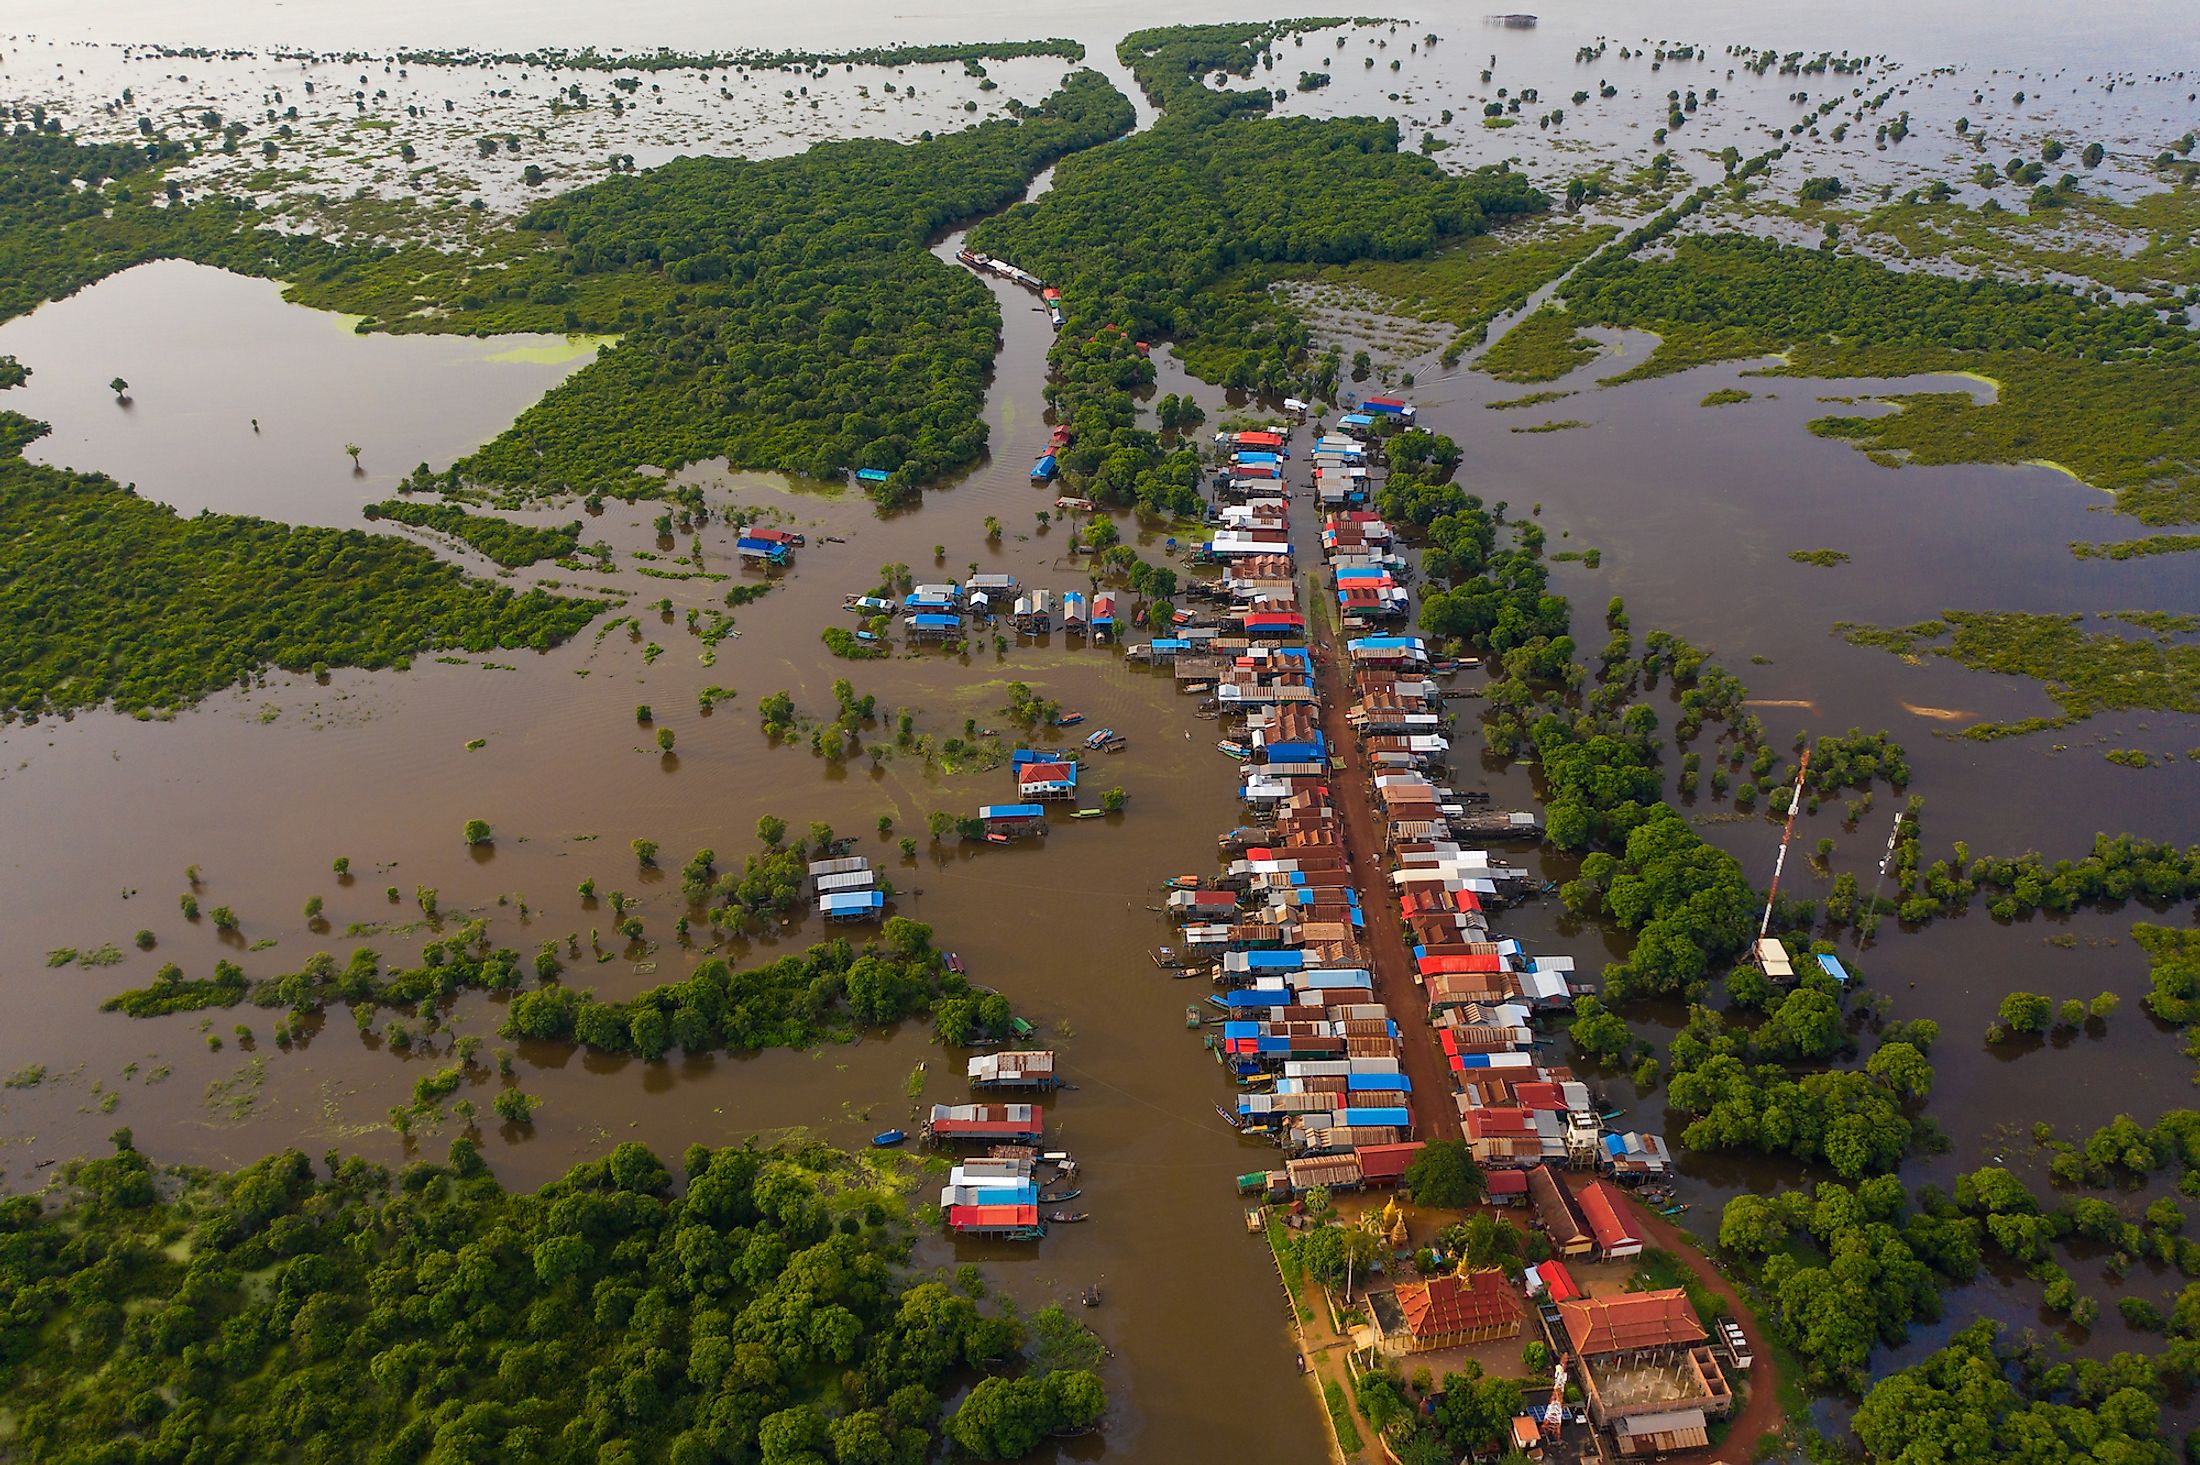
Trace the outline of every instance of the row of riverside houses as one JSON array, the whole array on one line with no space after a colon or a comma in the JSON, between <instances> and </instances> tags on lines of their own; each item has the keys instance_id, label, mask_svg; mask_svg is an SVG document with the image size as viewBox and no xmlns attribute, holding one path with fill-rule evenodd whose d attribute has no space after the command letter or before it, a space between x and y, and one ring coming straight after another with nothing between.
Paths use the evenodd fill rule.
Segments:
<instances>
[{"instance_id":1,"label":"row of riverside houses","mask_svg":"<svg viewBox=\"0 0 2200 1465\"><path fill-rule=\"evenodd\" d=\"M1467 841L1540 836L1534 814L1487 810L1484 794L1454 791L1434 778L1448 758L1442 681L1425 642L1418 636L1370 633L1346 641L1352 702L1346 716L1371 775L1399 918L1405 929L1428 1010L1414 1016L1433 1025L1455 1083L1454 1095L1468 1144L1500 1198L1526 1196L1525 1171L1547 1164L1602 1170L1624 1180L1661 1178L1672 1163L1661 1136L1639 1134L1609 1135L1584 1083L1538 1060L1531 1022L1537 1015L1567 1010L1573 997L1573 958L1534 955L1490 927L1491 911L1538 888L1536 882ZM1401 575L1389 527L1366 513L1348 510L1328 515L1322 541L1347 631L1373 632Z\"/></svg>"},{"instance_id":2,"label":"row of riverside houses","mask_svg":"<svg viewBox=\"0 0 2200 1465\"><path fill-rule=\"evenodd\" d=\"M1323 1185L1355 1189L1370 1175L1394 1183L1416 1149L1413 1092L1400 1060L1398 1023L1375 996L1363 939L1365 927L1329 785L1330 758L1289 525L1282 466L1289 452L1283 433L1225 434L1232 461L1217 478L1214 529L1191 557L1218 573L1188 589L1187 601L1209 603L1202 632L1151 646L1154 661L1170 660L1180 689L1202 696L1201 715L1216 722L1252 823L1222 838L1223 869L1205 880L1171 882L1168 911L1180 924L1186 963L1209 967L1215 980L1207 1042L1240 1091L1219 1113L1241 1131L1269 1137L1283 1152L1282 1168L1241 1177L1241 1187L1283 1194Z\"/></svg>"},{"instance_id":3,"label":"row of riverside houses","mask_svg":"<svg viewBox=\"0 0 2200 1465\"><path fill-rule=\"evenodd\" d=\"M1346 632L1352 704L1346 717L1372 775L1395 893L1427 1009L1452 1077L1463 1134L1497 1204L1528 1203L1558 1257L1531 1276L1547 1331L1571 1361L1595 1425L1611 1430L1620 1457L1634 1457L1705 1446L1710 1420L1732 1409L1731 1392L1684 1291L1671 1289L1611 1298L1582 1297L1565 1268L1567 1259L1629 1260L1643 1251L1642 1234L1615 1182L1663 1186L1671 1169L1671 1154L1656 1133L1610 1133L1586 1086L1567 1069L1538 1061L1531 1021L1571 1007L1573 959L1535 956L1490 927L1490 913L1534 887L1471 841L1540 836L1533 814L1482 809L1482 796L1456 792L1435 781L1448 755L1438 677L1459 666L1433 659L1419 637L1386 633L1384 624L1408 614L1391 533L1377 518L1349 507L1330 511L1321 539ZM1406 1326L1383 1346L1409 1352L1503 1331L1512 1308L1496 1274L1462 1273L1399 1284L1396 1295ZM1557 1408L1515 1419L1513 1445L1531 1447L1560 1426ZM1569 1185L1564 1170L1602 1172L1583 1186Z\"/></svg>"},{"instance_id":4,"label":"row of riverside houses","mask_svg":"<svg viewBox=\"0 0 2200 1465\"><path fill-rule=\"evenodd\" d=\"M1488 809L1485 795L1447 787L1446 675L1459 669L1411 633L1410 570L1392 529L1365 506L1376 419L1411 414L1395 401L1349 416L1312 454L1326 582L1342 631L1350 749L1326 735L1283 479L1288 435L1234 434L1232 462L1216 477L1218 530L1196 556L1216 570L1183 598L1220 605L1225 628L1152 653L1205 702L1237 771L1246 822L1220 837L1221 873L1172 881L1167 900L1189 963L1212 964L1217 983L1209 1044L1241 1090L1223 1116L1283 1149L1282 1167L1238 1176L1239 1189L1276 1199L1399 1183L1438 1105L1452 1106L1496 1204L1529 1206L1560 1258L1534 1270L1539 1315L1583 1383L1590 1412L1627 1457L1699 1445L1732 1398L1680 1292L1656 1292L1609 1300L1582 1297L1566 1266L1595 1256L1623 1263L1643 1250L1643 1235L1616 1183L1661 1179L1671 1162L1659 1136L1610 1133L1586 1083L1539 1053L1534 1025L1571 1007L1572 960L1532 954L1491 925L1507 904L1542 891L1542 881L1490 854L1490 841L1541 835L1535 815ZM1519 1335L1529 1311L1502 1272L1461 1270L1402 1278L1376 1348L1413 1355ZM1386 880L1355 880L1328 775L1353 756L1369 770L1381 850L1354 852L1383 862ZM1408 1012L1378 1001L1365 942L1371 920L1402 924L1421 997ZM1401 1043L1432 1033L1452 1078L1448 1093L1416 1092L1403 1069ZM1533 1448L1557 1421L1525 1413L1513 1421L1513 1444ZM1394 1203L1381 1211L1380 1233L1402 1245L1404 1218Z\"/></svg>"}]
</instances>

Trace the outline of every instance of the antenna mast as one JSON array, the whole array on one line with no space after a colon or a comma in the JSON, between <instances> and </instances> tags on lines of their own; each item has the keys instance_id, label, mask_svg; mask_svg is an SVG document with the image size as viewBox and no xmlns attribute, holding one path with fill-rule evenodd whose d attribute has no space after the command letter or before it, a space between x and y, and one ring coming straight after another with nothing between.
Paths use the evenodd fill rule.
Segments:
<instances>
[{"instance_id":1,"label":"antenna mast","mask_svg":"<svg viewBox=\"0 0 2200 1465\"><path fill-rule=\"evenodd\" d=\"M1810 758L1810 749L1805 748L1801 754L1796 781L1792 791L1785 825L1777 856L1767 902L1760 924L1759 940L1764 939L1767 934L1786 855L1803 794L1804 783Z\"/></svg>"}]
</instances>

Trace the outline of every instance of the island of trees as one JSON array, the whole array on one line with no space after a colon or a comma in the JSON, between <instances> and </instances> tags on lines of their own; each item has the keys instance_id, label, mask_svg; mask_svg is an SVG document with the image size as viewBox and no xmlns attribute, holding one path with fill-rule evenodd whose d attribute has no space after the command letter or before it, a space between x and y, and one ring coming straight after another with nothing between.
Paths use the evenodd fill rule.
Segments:
<instances>
[{"instance_id":1,"label":"island of trees","mask_svg":"<svg viewBox=\"0 0 2200 1465\"><path fill-rule=\"evenodd\" d=\"M900 1164L810 1147L689 1149L677 1176L644 1146L628 1142L532 1194L504 1190L463 1137L443 1165L416 1163L396 1173L360 1160L287 1151L230 1174L158 1170L121 1130L108 1157L70 1164L51 1196L0 1200L0 1384L10 1400L11 1450L45 1461L199 1460L661 1462L759 1461L764 1465L921 1465L948 1439L973 1459L1015 1459L1055 1435L1092 1429L1107 1409L1096 1340L1054 1308L1024 1320L987 1306L974 1267L953 1278L911 1271L904 1196L915 1177Z\"/></svg>"}]
</instances>

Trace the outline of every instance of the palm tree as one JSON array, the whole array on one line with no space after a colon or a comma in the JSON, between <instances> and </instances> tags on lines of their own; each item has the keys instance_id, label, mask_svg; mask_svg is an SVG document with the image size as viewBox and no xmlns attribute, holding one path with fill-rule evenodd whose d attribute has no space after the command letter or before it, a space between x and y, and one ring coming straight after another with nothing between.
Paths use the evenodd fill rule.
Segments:
<instances>
[{"instance_id":1,"label":"palm tree","mask_svg":"<svg viewBox=\"0 0 2200 1465\"><path fill-rule=\"evenodd\" d=\"M109 385L119 403L128 401L129 383L119 375L110 381Z\"/></svg>"},{"instance_id":2,"label":"palm tree","mask_svg":"<svg viewBox=\"0 0 2200 1465\"><path fill-rule=\"evenodd\" d=\"M355 472L361 471L359 460L362 449L356 444L347 443L343 449L352 459Z\"/></svg>"}]
</instances>

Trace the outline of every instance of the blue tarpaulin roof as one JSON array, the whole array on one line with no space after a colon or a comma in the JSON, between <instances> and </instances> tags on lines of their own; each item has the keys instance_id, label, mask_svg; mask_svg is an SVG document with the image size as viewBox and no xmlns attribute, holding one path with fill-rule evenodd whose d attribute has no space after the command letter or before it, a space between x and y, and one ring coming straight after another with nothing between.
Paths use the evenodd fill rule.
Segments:
<instances>
[{"instance_id":1,"label":"blue tarpaulin roof","mask_svg":"<svg viewBox=\"0 0 2200 1465\"><path fill-rule=\"evenodd\" d=\"M857 910L882 908L885 900L883 893L875 890L841 892L821 897L820 909L828 914Z\"/></svg>"},{"instance_id":2,"label":"blue tarpaulin roof","mask_svg":"<svg viewBox=\"0 0 2200 1465\"><path fill-rule=\"evenodd\" d=\"M933 629L959 628L962 624L959 617L951 614L931 613L919 613L910 617L911 626Z\"/></svg>"},{"instance_id":3,"label":"blue tarpaulin roof","mask_svg":"<svg viewBox=\"0 0 2200 1465\"><path fill-rule=\"evenodd\" d=\"M1850 979L1849 975L1836 957L1830 954L1819 954L1817 960L1823 971L1837 982L1846 985Z\"/></svg>"},{"instance_id":4,"label":"blue tarpaulin roof","mask_svg":"<svg viewBox=\"0 0 2200 1465\"><path fill-rule=\"evenodd\" d=\"M857 470L855 477L860 481L867 482L887 482L890 476L886 470L871 468Z\"/></svg>"},{"instance_id":5,"label":"blue tarpaulin roof","mask_svg":"<svg viewBox=\"0 0 2200 1465\"><path fill-rule=\"evenodd\" d=\"M1040 818L1044 816L1045 811L1042 805L1034 803L1027 804L984 806L979 811L979 818L986 819Z\"/></svg>"},{"instance_id":6,"label":"blue tarpaulin roof","mask_svg":"<svg viewBox=\"0 0 2200 1465\"><path fill-rule=\"evenodd\" d=\"M952 1187L956 1189L970 1191L973 1198L965 1203L975 1205L1037 1205L1039 1189L1035 1182L1020 1185Z\"/></svg>"},{"instance_id":7,"label":"blue tarpaulin roof","mask_svg":"<svg viewBox=\"0 0 2200 1465\"><path fill-rule=\"evenodd\" d=\"M1409 1127L1411 1123L1410 1111L1405 1108L1392 1108L1348 1109L1343 1111L1345 1124L1349 1127Z\"/></svg>"}]
</instances>

